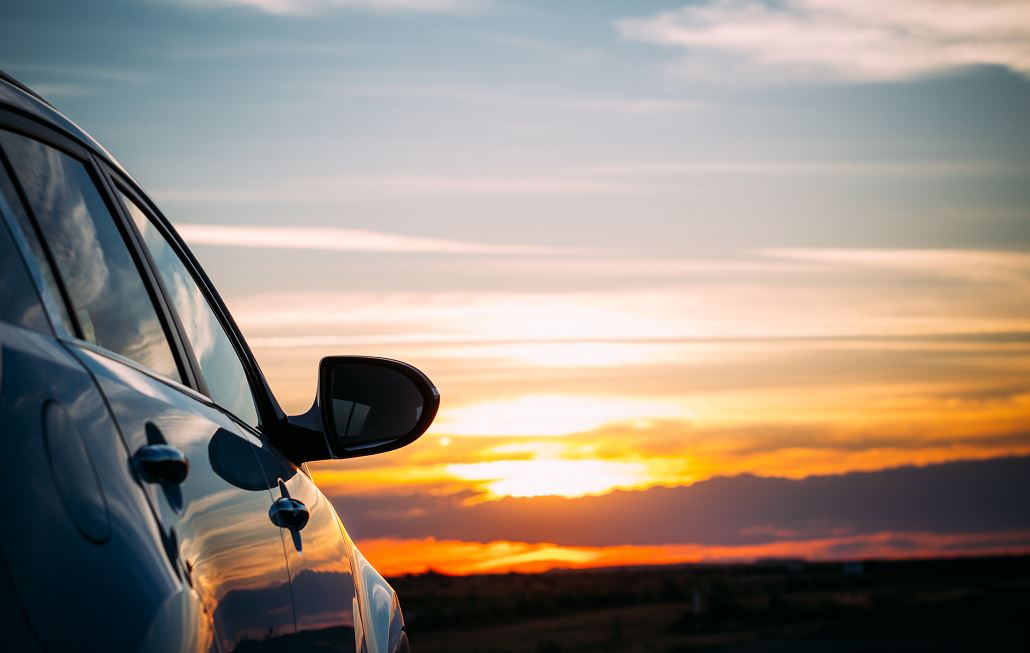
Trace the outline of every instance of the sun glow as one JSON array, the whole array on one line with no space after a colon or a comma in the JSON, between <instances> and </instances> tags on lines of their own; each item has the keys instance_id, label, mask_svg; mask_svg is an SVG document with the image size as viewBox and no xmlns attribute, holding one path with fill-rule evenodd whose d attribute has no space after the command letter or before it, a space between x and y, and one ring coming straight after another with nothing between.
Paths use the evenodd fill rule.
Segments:
<instances>
[{"instance_id":1,"label":"sun glow","mask_svg":"<svg viewBox=\"0 0 1030 653\"><path fill-rule=\"evenodd\" d=\"M589 431L608 424L658 419L688 419L692 416L679 402L614 398L585 395L555 395L524 396L516 399L473 404L445 410L437 419L434 431L451 435L488 436L559 436Z\"/></svg>"},{"instance_id":2,"label":"sun glow","mask_svg":"<svg viewBox=\"0 0 1030 653\"><path fill-rule=\"evenodd\" d=\"M1012 555L1030 551L1030 532L1022 530L987 534L948 534L913 532L884 532L807 540L786 540L746 545L724 545L676 544L670 545L564 546L555 544L502 541L484 542L426 539L372 539L360 543L361 552L386 576L425 572L429 569L456 575L514 572L539 572L555 569L575 569L633 565L654 565L711 562L741 562L772 558L799 557L814 561L830 561L845 558L875 557L917 559L947 555ZM839 553L844 547L851 553L847 557Z\"/></svg>"},{"instance_id":3,"label":"sun glow","mask_svg":"<svg viewBox=\"0 0 1030 653\"><path fill-rule=\"evenodd\" d=\"M482 484L490 498L509 496L516 497L528 497L553 495L571 497L605 493L617 488L638 487L647 483L650 479L646 465L642 463L594 460L537 459L533 460L510 460L448 465L446 469L451 474L463 480Z\"/></svg>"}]
</instances>

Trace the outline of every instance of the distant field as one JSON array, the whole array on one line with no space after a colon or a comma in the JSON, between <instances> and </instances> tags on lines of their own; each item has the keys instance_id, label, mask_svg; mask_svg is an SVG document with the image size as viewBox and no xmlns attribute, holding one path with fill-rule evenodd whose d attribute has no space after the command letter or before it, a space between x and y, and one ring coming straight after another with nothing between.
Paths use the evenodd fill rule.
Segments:
<instances>
[{"instance_id":1,"label":"distant field","mask_svg":"<svg viewBox=\"0 0 1030 653\"><path fill-rule=\"evenodd\" d=\"M568 653L586 651L669 653L704 650L743 652L902 651L1030 651L1030 556L971 559L833 564L809 564L787 561L746 565L688 566L451 577L432 573L390 579L402 599L413 649L417 653Z\"/></svg>"}]
</instances>

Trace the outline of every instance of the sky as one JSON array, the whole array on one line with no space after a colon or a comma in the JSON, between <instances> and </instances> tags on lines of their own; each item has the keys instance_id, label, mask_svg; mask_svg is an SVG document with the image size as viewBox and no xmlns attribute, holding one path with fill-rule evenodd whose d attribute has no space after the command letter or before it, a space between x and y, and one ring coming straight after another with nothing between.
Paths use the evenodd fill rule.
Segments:
<instances>
[{"instance_id":1,"label":"sky","mask_svg":"<svg viewBox=\"0 0 1030 653\"><path fill-rule=\"evenodd\" d=\"M442 390L442 410L428 434L396 453L311 466L365 555L387 574L436 569L456 573L771 557L895 557L1030 551L1026 458L1030 451L1030 2L1001 0L759 0L518 2L514 0L176 0L71 2L7 0L0 16L0 67L26 82L105 145L171 218L220 289L285 410L299 414L313 401L317 359L335 353L401 358L423 369Z\"/></svg>"}]
</instances>

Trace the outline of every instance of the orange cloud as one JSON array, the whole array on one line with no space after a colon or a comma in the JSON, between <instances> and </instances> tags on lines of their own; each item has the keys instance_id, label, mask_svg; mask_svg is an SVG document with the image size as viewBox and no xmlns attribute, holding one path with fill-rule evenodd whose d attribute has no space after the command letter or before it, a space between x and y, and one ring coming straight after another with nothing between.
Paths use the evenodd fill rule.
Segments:
<instances>
[{"instance_id":1,"label":"orange cloud","mask_svg":"<svg viewBox=\"0 0 1030 653\"><path fill-rule=\"evenodd\" d=\"M998 534L955 534L884 532L868 535L800 541L781 541L752 545L724 546L687 545L580 547L559 546L554 544L503 541L483 542L427 539L372 539L359 543L363 554L383 573L389 576L422 573L430 569L443 573L457 575L516 572L530 573L562 568L575 569L619 566L730 562L749 562L769 558L803 559L813 561L877 558L924 558L952 556L1016 554L1030 551L1030 531L1016 531Z\"/></svg>"}]
</instances>

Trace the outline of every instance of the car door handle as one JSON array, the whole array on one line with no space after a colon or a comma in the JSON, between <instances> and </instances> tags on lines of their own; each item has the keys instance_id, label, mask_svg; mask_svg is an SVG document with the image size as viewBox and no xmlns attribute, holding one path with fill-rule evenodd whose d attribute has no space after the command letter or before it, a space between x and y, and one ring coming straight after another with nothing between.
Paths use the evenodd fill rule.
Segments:
<instances>
[{"instance_id":1,"label":"car door handle","mask_svg":"<svg viewBox=\"0 0 1030 653\"><path fill-rule=\"evenodd\" d=\"M167 444L152 444L141 447L134 455L133 462L140 477L148 483L159 483L180 484L186 479L190 467L188 459L181 451Z\"/></svg>"},{"instance_id":2,"label":"car door handle","mask_svg":"<svg viewBox=\"0 0 1030 653\"><path fill-rule=\"evenodd\" d=\"M299 531L305 527L310 517L308 508L300 501L291 497L282 479L278 479L278 483L281 495L279 499L275 500L269 510L269 516L272 522L281 528L285 528L294 531Z\"/></svg>"}]
</instances>

